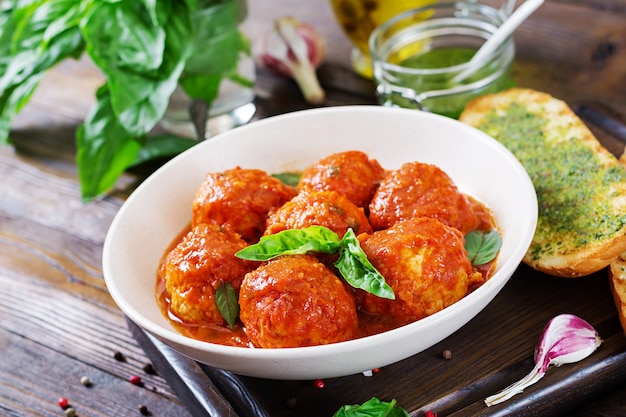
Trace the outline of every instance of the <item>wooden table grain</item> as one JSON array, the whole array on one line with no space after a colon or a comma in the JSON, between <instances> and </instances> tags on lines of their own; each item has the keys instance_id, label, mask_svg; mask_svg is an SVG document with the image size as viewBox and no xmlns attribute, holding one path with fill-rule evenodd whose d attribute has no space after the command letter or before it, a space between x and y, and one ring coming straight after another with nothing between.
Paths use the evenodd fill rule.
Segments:
<instances>
[{"instance_id":1,"label":"wooden table grain","mask_svg":"<svg viewBox=\"0 0 626 417\"><path fill-rule=\"evenodd\" d=\"M12 145L0 148L0 416L60 416L63 412L56 400L65 396L80 416L138 416L143 405L155 416L192 416L192 412L177 394L180 390L164 369L149 370L153 357L137 341L124 316L112 300L104 284L101 266L103 241L111 221L126 198L154 167L126 173L108 195L87 204L81 202L74 158L74 131L94 101L94 93L104 78L87 58L65 61L47 74L28 106L16 117L11 133ZM626 0L549 0L516 32L517 58L514 71L519 86L534 88L553 94L576 108L610 150L618 155L624 150L623 122L626 118ZM270 0L249 0L249 17L245 27L253 39L261 35L278 15L291 14L316 26L328 42L326 60L317 73L329 96L325 105L376 104L373 82L357 77L349 67L350 45L334 20L326 1ZM294 82L258 68L256 89L257 119L312 107L304 102ZM626 416L626 390L621 385L608 388L605 392L566 412L567 416ZM549 281L553 292L540 299L557 312L561 294L575 294L573 289L558 291L559 286L568 287L569 281ZM602 275L592 281L599 287L600 299L590 298L582 311L594 312L594 303L601 303L607 312L606 279ZM519 346L506 346L507 354L524 358L534 336L526 329ZM615 322L598 313L607 330L615 334ZM506 355L478 351L483 362ZM227 403L212 415L235 415ZM620 354L622 340L615 338L610 345ZM140 376L143 383L137 386L128 382L131 376ZM470 340L467 344L480 350L480 340ZM508 292L524 283L518 278ZM80 382L84 375L92 382L87 386ZM585 282L574 284L585 290ZM532 316L533 309L523 311ZM490 308L500 308L497 302Z\"/></svg>"}]
</instances>

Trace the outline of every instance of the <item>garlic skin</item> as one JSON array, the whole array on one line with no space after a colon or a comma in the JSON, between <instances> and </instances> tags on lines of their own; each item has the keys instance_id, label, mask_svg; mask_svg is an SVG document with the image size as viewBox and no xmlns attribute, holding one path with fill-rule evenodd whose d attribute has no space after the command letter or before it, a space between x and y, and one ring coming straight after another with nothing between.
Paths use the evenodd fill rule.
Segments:
<instances>
[{"instance_id":1,"label":"garlic skin","mask_svg":"<svg viewBox=\"0 0 626 417\"><path fill-rule=\"evenodd\" d=\"M315 71L324 57L326 45L324 40L312 26L290 16L284 16L277 19L274 23L274 28L265 37L255 44L253 54L257 65L267 68L279 74L293 78L299 86L307 102L320 105L325 99L325 93L320 85Z\"/></svg>"},{"instance_id":2,"label":"garlic skin","mask_svg":"<svg viewBox=\"0 0 626 417\"><path fill-rule=\"evenodd\" d=\"M485 405L490 406L503 402L520 393L527 387L539 381L545 374L550 365L559 366L565 364L577 362L589 356L601 345L602 341L596 330L586 320L571 314L561 314L550 320L544 329L535 350L535 366L529 374L519 381L511 385L500 392L485 399Z\"/></svg>"}]
</instances>

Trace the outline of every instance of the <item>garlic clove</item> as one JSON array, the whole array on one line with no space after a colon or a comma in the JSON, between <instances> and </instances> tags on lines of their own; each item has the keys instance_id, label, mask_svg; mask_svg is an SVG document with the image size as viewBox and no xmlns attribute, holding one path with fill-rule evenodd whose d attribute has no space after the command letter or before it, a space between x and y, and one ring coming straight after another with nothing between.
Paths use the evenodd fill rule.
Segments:
<instances>
[{"instance_id":1,"label":"garlic clove","mask_svg":"<svg viewBox=\"0 0 626 417\"><path fill-rule=\"evenodd\" d=\"M255 44L254 55L257 64L280 74L293 78L299 86L307 102L318 104L325 100L325 93L320 85L316 74L316 70L325 55L325 41L313 27L291 16L282 16L275 21L273 29L265 37Z\"/></svg>"},{"instance_id":2,"label":"garlic clove","mask_svg":"<svg viewBox=\"0 0 626 417\"><path fill-rule=\"evenodd\" d=\"M500 392L485 399L485 405L491 406L507 400L540 380L545 374L550 365L560 366L564 364L577 362L584 359L593 353L600 345L602 341L596 330L586 320L571 314L562 314L551 319L545 327L535 349L535 365L532 371L519 381L509 386Z\"/></svg>"}]
</instances>

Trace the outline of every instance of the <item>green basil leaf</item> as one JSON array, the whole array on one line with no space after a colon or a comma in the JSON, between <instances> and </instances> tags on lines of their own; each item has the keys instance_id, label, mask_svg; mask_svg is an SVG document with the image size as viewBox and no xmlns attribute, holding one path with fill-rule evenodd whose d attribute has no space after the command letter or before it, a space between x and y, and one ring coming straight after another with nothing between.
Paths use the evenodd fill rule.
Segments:
<instances>
[{"instance_id":1,"label":"green basil leaf","mask_svg":"<svg viewBox=\"0 0 626 417\"><path fill-rule=\"evenodd\" d=\"M174 156L185 151L198 143L197 141L190 139L167 134L162 134L148 137L143 146L139 151L136 159L132 165L135 166L154 159Z\"/></svg>"},{"instance_id":2,"label":"green basil leaf","mask_svg":"<svg viewBox=\"0 0 626 417\"><path fill-rule=\"evenodd\" d=\"M465 236L465 248L472 263L472 265L476 266L485 264L495 259L501 247L501 235L495 230L491 230L486 233L479 231L472 231Z\"/></svg>"},{"instance_id":3,"label":"green basil leaf","mask_svg":"<svg viewBox=\"0 0 626 417\"><path fill-rule=\"evenodd\" d=\"M240 307L238 301L238 295L230 283L222 281L215 290L215 299L218 310L231 329L233 329L238 317Z\"/></svg>"},{"instance_id":4,"label":"green basil leaf","mask_svg":"<svg viewBox=\"0 0 626 417\"><path fill-rule=\"evenodd\" d=\"M282 231L272 235L262 236L258 243L246 247L235 254L239 258L248 260L265 261L283 255L296 255L312 253L334 253L339 249L340 242L337 234L326 227L320 226L311 226L304 229L291 229Z\"/></svg>"},{"instance_id":5,"label":"green basil leaf","mask_svg":"<svg viewBox=\"0 0 626 417\"><path fill-rule=\"evenodd\" d=\"M66 0L49 0L14 9L1 29L0 40L0 67L2 75L0 79L0 91L25 81L28 77L46 70L61 60L69 56L75 56L82 51L83 45L78 26L79 21L83 11L76 1Z\"/></svg>"},{"instance_id":6,"label":"green basil leaf","mask_svg":"<svg viewBox=\"0 0 626 417\"><path fill-rule=\"evenodd\" d=\"M218 96L220 84L224 76L217 74L213 75L209 74L204 75L188 75L182 76L179 82L180 85L188 96L193 99L202 99L210 108L210 105Z\"/></svg>"},{"instance_id":7,"label":"green basil leaf","mask_svg":"<svg viewBox=\"0 0 626 417\"><path fill-rule=\"evenodd\" d=\"M406 410L396 405L396 400L394 399L389 402L385 402L381 401L375 397L374 397L361 405L346 405L340 408L332 417L410 417Z\"/></svg>"},{"instance_id":8,"label":"green basil leaf","mask_svg":"<svg viewBox=\"0 0 626 417\"><path fill-rule=\"evenodd\" d=\"M151 130L162 117L168 105L169 98L176 87L186 61L191 53L190 40L192 36L190 11L184 2L157 2L155 7L161 7L171 11L166 22L161 26L152 26L147 13L140 13L144 5L140 2L100 3L81 25L87 44L87 50L95 63L100 67L107 77L113 109L123 127L130 134L137 137L144 135ZM137 25L133 28L119 27L133 22ZM117 33L117 29L124 30L122 37Z\"/></svg>"},{"instance_id":9,"label":"green basil leaf","mask_svg":"<svg viewBox=\"0 0 626 417\"><path fill-rule=\"evenodd\" d=\"M186 63L185 74L226 74L236 67L239 54L245 47L245 39L239 30L239 2L230 1L214 4L209 7L200 8L194 12L192 17L193 33L192 44L193 52Z\"/></svg>"},{"instance_id":10,"label":"green basil leaf","mask_svg":"<svg viewBox=\"0 0 626 417\"><path fill-rule=\"evenodd\" d=\"M200 99L206 102L209 107L216 98L223 80L227 79L248 88L253 88L254 81L238 74L238 61L242 54L250 55L251 51L250 43L239 29L239 25L242 12L242 3L231 1L217 4L197 10L193 16L194 33L193 38L193 52L187 61L179 83L187 95L193 99Z\"/></svg>"},{"instance_id":11,"label":"green basil leaf","mask_svg":"<svg viewBox=\"0 0 626 417\"><path fill-rule=\"evenodd\" d=\"M46 0L48 1L3 3L0 20L0 143L7 143L12 120L27 103L47 70L66 57L76 57L82 52L84 45L78 27L78 23L83 12L79 2L68 0Z\"/></svg>"},{"instance_id":12,"label":"green basil leaf","mask_svg":"<svg viewBox=\"0 0 626 417\"><path fill-rule=\"evenodd\" d=\"M301 173L280 173L271 175L275 178L279 179L282 183L295 187L297 186L299 182L301 177Z\"/></svg>"},{"instance_id":13,"label":"green basil leaf","mask_svg":"<svg viewBox=\"0 0 626 417\"><path fill-rule=\"evenodd\" d=\"M392 289L386 282L384 278L368 260L353 230L349 229L341 240L335 232L323 226L311 226L304 229L293 229L285 230L275 234L262 237L258 243L246 247L235 254L239 258L248 260L263 261L284 255L295 255L311 253L326 253L333 254L339 252L339 258L334 264L348 284L383 298L396 299Z\"/></svg>"},{"instance_id":14,"label":"green basil leaf","mask_svg":"<svg viewBox=\"0 0 626 417\"><path fill-rule=\"evenodd\" d=\"M4 91L0 98L0 144L5 144L9 142L9 135L13 119L17 114L28 102L42 78L44 74L41 73L33 75L23 82Z\"/></svg>"},{"instance_id":15,"label":"green basil leaf","mask_svg":"<svg viewBox=\"0 0 626 417\"><path fill-rule=\"evenodd\" d=\"M339 251L340 257L334 264L339 270L347 283L354 287L383 298L391 299L395 299L395 295L392 288L386 283L384 278L370 262L362 249L356 236L352 229L348 229L341 241L341 245Z\"/></svg>"},{"instance_id":16,"label":"green basil leaf","mask_svg":"<svg viewBox=\"0 0 626 417\"><path fill-rule=\"evenodd\" d=\"M96 95L97 103L77 131L77 162L79 177L81 183L83 199L88 201L107 191L113 186L120 175L136 160L141 144L135 137L128 134L113 112L110 94L106 85L98 89Z\"/></svg>"},{"instance_id":17,"label":"green basil leaf","mask_svg":"<svg viewBox=\"0 0 626 417\"><path fill-rule=\"evenodd\" d=\"M95 2L82 25L83 36L87 42L87 50L94 63L107 74L114 70L125 69L131 72L142 73L158 69L162 65L165 46L165 29L161 26L155 26L153 21L150 17L156 15L156 9L148 12L142 2L136 1L122 1L118 2Z\"/></svg>"}]
</instances>

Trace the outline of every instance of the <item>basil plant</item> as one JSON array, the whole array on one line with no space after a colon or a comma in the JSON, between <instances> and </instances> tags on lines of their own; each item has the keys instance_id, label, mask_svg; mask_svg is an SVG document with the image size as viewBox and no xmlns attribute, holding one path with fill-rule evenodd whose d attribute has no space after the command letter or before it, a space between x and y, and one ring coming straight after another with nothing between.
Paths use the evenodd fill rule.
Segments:
<instances>
[{"instance_id":1,"label":"basil plant","mask_svg":"<svg viewBox=\"0 0 626 417\"><path fill-rule=\"evenodd\" d=\"M168 135L148 136L165 113L171 94L179 85L192 100L205 103L205 109L216 98L221 80L227 78L251 88L253 81L237 76L237 62L241 53L250 54L250 44L237 27L245 14L243 0L1 0L0 5L0 144L9 144L11 124L15 116L28 102L47 70L66 58L78 59L85 53L105 75L105 83L96 91L96 103L76 132L76 158L83 201L89 201L107 192L126 169L150 159L174 155L192 146L196 141Z\"/></svg>"}]
</instances>

